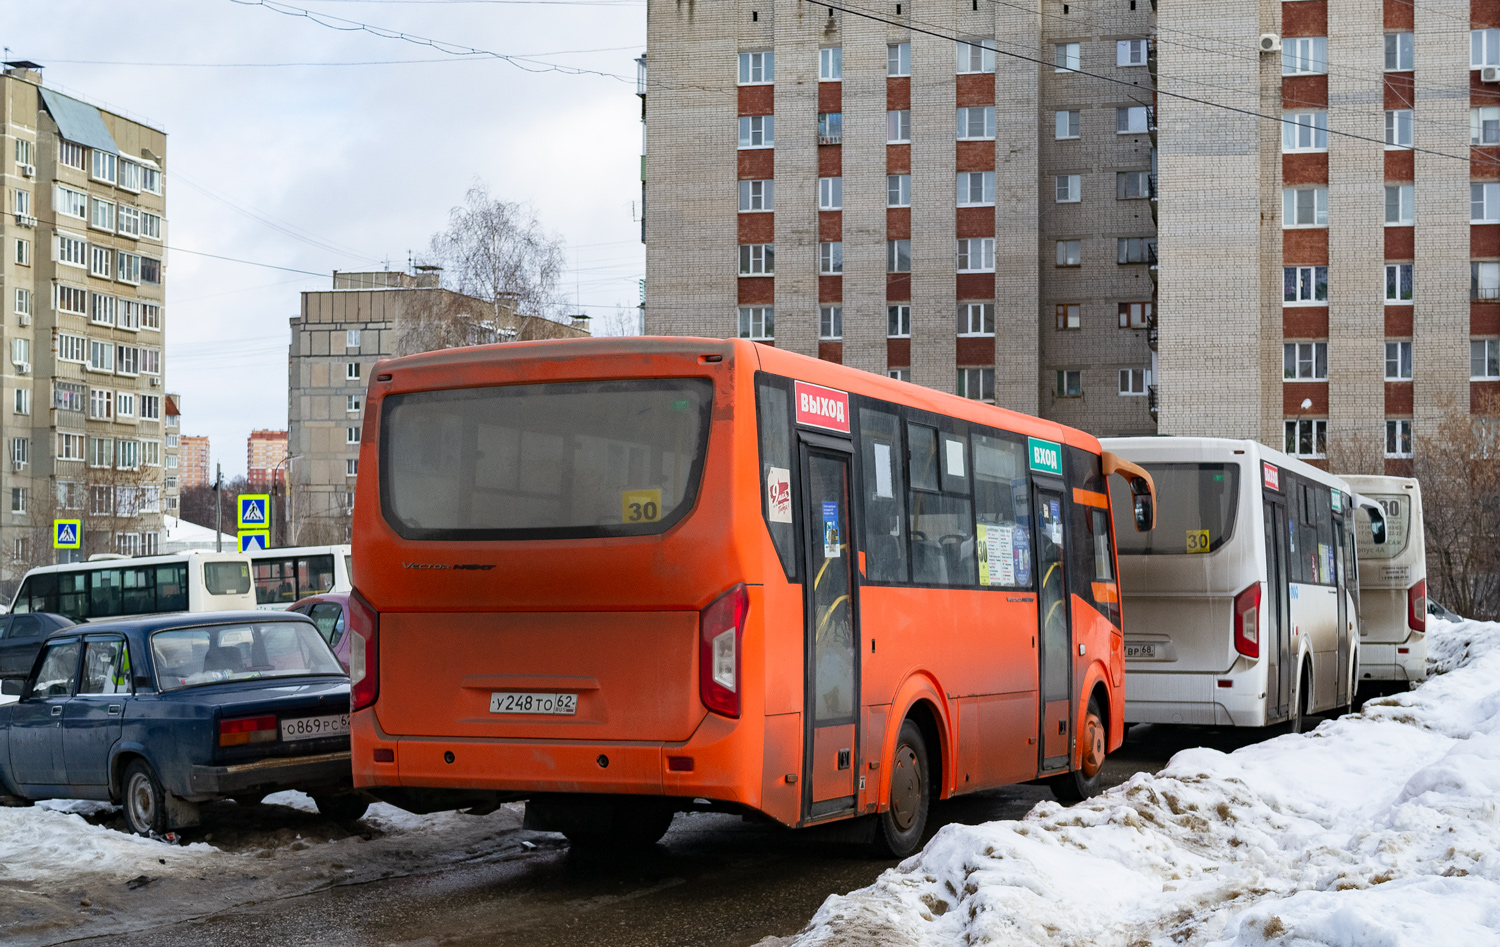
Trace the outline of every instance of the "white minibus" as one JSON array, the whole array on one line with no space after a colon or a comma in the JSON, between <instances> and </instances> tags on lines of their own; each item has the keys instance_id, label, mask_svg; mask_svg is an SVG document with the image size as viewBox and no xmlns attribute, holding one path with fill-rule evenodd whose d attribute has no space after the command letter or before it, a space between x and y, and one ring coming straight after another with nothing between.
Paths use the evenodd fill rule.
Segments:
<instances>
[{"instance_id":1,"label":"white minibus","mask_svg":"<svg viewBox=\"0 0 1500 947\"><path fill-rule=\"evenodd\" d=\"M1351 704L1358 665L1356 554L1350 513L1357 500L1344 480L1254 441L1192 437L1102 438L1104 448L1145 467L1157 486L1157 522L1153 532L1117 532L1127 674L1125 716L1127 722L1259 727L1288 721L1299 731L1305 715ZM1130 497L1114 495L1116 517L1129 512Z\"/></svg>"},{"instance_id":2,"label":"white minibus","mask_svg":"<svg viewBox=\"0 0 1500 947\"><path fill-rule=\"evenodd\" d=\"M1425 632L1427 612L1423 510L1419 481L1402 477L1350 475L1344 478L1358 493L1379 504L1384 514L1385 543L1374 544L1368 512L1361 509L1354 520L1360 567L1360 680L1370 691L1395 687L1402 689L1426 679L1426 653Z\"/></svg>"},{"instance_id":3,"label":"white minibus","mask_svg":"<svg viewBox=\"0 0 1500 947\"><path fill-rule=\"evenodd\" d=\"M78 622L160 613L255 609L249 558L239 553L195 552L141 557L101 556L86 562L39 567L26 572L11 605L11 612L54 612Z\"/></svg>"},{"instance_id":4,"label":"white minibus","mask_svg":"<svg viewBox=\"0 0 1500 947\"><path fill-rule=\"evenodd\" d=\"M351 545L334 545L273 548L248 552L252 565L257 607L264 609L284 609L304 597L329 592L351 592Z\"/></svg>"}]
</instances>

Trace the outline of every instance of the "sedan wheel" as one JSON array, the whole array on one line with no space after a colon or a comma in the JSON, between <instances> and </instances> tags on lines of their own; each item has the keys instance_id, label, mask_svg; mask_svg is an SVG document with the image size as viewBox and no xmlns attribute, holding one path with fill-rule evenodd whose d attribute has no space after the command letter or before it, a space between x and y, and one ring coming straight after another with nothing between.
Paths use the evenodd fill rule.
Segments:
<instances>
[{"instance_id":1,"label":"sedan wheel","mask_svg":"<svg viewBox=\"0 0 1500 947\"><path fill-rule=\"evenodd\" d=\"M167 831L166 794L157 777L147 762L137 759L127 767L122 784L122 801L127 824L133 833L144 836L163 835Z\"/></svg>"}]
</instances>

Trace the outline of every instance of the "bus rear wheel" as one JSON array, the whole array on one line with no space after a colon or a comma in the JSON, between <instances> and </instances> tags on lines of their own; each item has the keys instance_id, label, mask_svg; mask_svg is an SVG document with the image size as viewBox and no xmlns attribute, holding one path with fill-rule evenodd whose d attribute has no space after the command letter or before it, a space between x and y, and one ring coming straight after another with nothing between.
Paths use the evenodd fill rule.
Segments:
<instances>
[{"instance_id":1,"label":"bus rear wheel","mask_svg":"<svg viewBox=\"0 0 1500 947\"><path fill-rule=\"evenodd\" d=\"M919 847L925 830L930 808L931 785L927 749L920 729L914 721L908 719L903 722L890 765L890 805L878 817L875 845L878 854L904 859Z\"/></svg>"},{"instance_id":2,"label":"bus rear wheel","mask_svg":"<svg viewBox=\"0 0 1500 947\"><path fill-rule=\"evenodd\" d=\"M1289 732L1299 734L1309 731L1315 724L1310 718L1310 710L1312 694L1312 676L1309 668L1304 664L1300 677L1299 691L1293 716L1289 725Z\"/></svg>"},{"instance_id":3,"label":"bus rear wheel","mask_svg":"<svg viewBox=\"0 0 1500 947\"><path fill-rule=\"evenodd\" d=\"M1079 731L1079 737L1082 748L1082 758L1078 769L1052 778L1049 783L1055 797L1064 802L1072 803L1096 796L1103 788L1102 772L1107 752L1107 730L1097 697L1091 697Z\"/></svg>"}]
</instances>

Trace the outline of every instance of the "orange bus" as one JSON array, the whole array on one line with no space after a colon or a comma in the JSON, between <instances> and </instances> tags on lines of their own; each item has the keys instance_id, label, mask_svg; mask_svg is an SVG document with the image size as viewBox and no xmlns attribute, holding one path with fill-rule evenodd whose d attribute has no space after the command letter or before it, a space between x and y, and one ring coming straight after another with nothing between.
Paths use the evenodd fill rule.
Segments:
<instances>
[{"instance_id":1,"label":"orange bus","mask_svg":"<svg viewBox=\"0 0 1500 947\"><path fill-rule=\"evenodd\" d=\"M379 362L369 387L353 528L354 589L350 604L354 784L414 812L527 800L527 826L563 832L576 843L656 842L678 811L706 808L763 816L794 827L870 815L847 828L900 857L920 844L931 800L1013 782L1049 779L1064 798L1096 792L1104 756L1123 741L1123 645L1108 475L1124 475L1140 527L1151 527L1155 497L1149 476L1077 430L884 377L740 340L633 338L515 343L436 352Z\"/></svg>"}]
</instances>

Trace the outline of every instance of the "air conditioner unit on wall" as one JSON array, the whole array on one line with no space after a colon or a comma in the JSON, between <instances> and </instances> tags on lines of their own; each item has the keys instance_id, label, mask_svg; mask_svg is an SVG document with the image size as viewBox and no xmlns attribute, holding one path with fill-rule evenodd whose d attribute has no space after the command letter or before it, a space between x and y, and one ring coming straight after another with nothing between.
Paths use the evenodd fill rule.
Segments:
<instances>
[{"instance_id":1,"label":"air conditioner unit on wall","mask_svg":"<svg viewBox=\"0 0 1500 947\"><path fill-rule=\"evenodd\" d=\"M28 164L23 164L21 167L22 176L29 178L34 177L36 173L34 165Z\"/></svg>"},{"instance_id":2,"label":"air conditioner unit on wall","mask_svg":"<svg viewBox=\"0 0 1500 947\"><path fill-rule=\"evenodd\" d=\"M150 387L160 387L162 383L160 377L152 377L150 380Z\"/></svg>"},{"instance_id":3,"label":"air conditioner unit on wall","mask_svg":"<svg viewBox=\"0 0 1500 947\"><path fill-rule=\"evenodd\" d=\"M1480 78L1482 83L1500 83L1500 67L1489 66L1481 68L1481 74Z\"/></svg>"},{"instance_id":4,"label":"air conditioner unit on wall","mask_svg":"<svg viewBox=\"0 0 1500 947\"><path fill-rule=\"evenodd\" d=\"M1268 53L1280 51L1282 47L1281 39L1279 35L1274 33L1265 33L1260 36L1259 45L1261 53Z\"/></svg>"},{"instance_id":5,"label":"air conditioner unit on wall","mask_svg":"<svg viewBox=\"0 0 1500 947\"><path fill-rule=\"evenodd\" d=\"M25 327L31 325L31 315L22 313L18 317L18 322L20 326Z\"/></svg>"}]
</instances>

